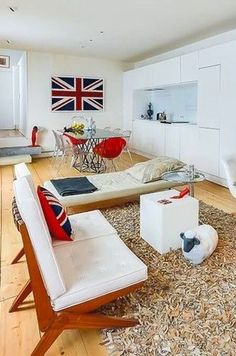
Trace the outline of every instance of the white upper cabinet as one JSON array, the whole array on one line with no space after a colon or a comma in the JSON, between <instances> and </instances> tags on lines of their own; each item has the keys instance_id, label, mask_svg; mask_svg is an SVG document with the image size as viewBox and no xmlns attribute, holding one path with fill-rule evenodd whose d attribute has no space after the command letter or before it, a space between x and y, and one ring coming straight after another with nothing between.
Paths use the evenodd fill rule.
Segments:
<instances>
[{"instance_id":1,"label":"white upper cabinet","mask_svg":"<svg viewBox=\"0 0 236 356\"><path fill-rule=\"evenodd\" d=\"M198 83L198 124L200 127L213 128L219 128L220 126L221 107L220 104L220 64L215 66L207 67L199 69L198 78L199 78Z\"/></svg>"},{"instance_id":2,"label":"white upper cabinet","mask_svg":"<svg viewBox=\"0 0 236 356\"><path fill-rule=\"evenodd\" d=\"M152 86L155 87L163 85L168 85L180 83L180 57L176 57L171 59L170 59L160 62L151 65L152 71L151 69L152 75Z\"/></svg>"},{"instance_id":3,"label":"white upper cabinet","mask_svg":"<svg viewBox=\"0 0 236 356\"><path fill-rule=\"evenodd\" d=\"M134 78L134 85L135 89L141 89L150 88L152 85L152 65L146 65L148 66L141 67L133 70Z\"/></svg>"},{"instance_id":4,"label":"white upper cabinet","mask_svg":"<svg viewBox=\"0 0 236 356\"><path fill-rule=\"evenodd\" d=\"M217 65L221 64L222 58L226 49L227 49L228 43L224 43L219 45L200 50L199 53L199 68L208 66Z\"/></svg>"},{"instance_id":5,"label":"white upper cabinet","mask_svg":"<svg viewBox=\"0 0 236 356\"><path fill-rule=\"evenodd\" d=\"M197 81L198 77L198 52L191 52L193 53L186 54L181 56L181 82Z\"/></svg>"}]
</instances>

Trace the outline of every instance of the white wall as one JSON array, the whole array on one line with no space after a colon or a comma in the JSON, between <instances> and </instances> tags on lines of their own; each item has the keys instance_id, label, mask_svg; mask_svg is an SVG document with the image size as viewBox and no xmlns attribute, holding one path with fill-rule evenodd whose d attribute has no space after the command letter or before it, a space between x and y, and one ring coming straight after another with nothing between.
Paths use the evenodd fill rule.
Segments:
<instances>
[{"instance_id":1,"label":"white wall","mask_svg":"<svg viewBox=\"0 0 236 356\"><path fill-rule=\"evenodd\" d=\"M8 70L9 69L0 69L0 94L1 92L0 99L0 129L13 129L14 127L14 123L13 102L13 76L12 69Z\"/></svg>"},{"instance_id":2,"label":"white wall","mask_svg":"<svg viewBox=\"0 0 236 356\"><path fill-rule=\"evenodd\" d=\"M30 133L34 124L43 128L39 135L39 144L43 145L43 150L47 150L52 149L54 145L51 129L61 129L70 122L71 118L77 113L72 112L68 113L54 112L51 111L51 84L50 80L52 75L70 75L104 78L105 80L105 103L104 111L100 112L82 112L77 114L84 114L86 117L91 116L96 120L97 127L101 128L105 126L120 127L122 124L122 91L123 69L123 64L120 62L102 59L70 56L61 55L37 52L28 52L28 114L27 127L28 137L30 137Z\"/></svg>"}]
</instances>

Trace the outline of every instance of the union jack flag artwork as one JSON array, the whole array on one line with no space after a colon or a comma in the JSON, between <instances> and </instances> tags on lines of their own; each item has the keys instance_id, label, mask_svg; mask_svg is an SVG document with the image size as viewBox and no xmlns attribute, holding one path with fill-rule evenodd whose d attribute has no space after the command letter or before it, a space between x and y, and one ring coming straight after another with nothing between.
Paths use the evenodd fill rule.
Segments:
<instances>
[{"instance_id":1,"label":"union jack flag artwork","mask_svg":"<svg viewBox=\"0 0 236 356\"><path fill-rule=\"evenodd\" d=\"M59 77L55 76L51 78L51 87L52 107L52 111L76 111L99 110L103 110L104 102L104 80L102 79L81 78L77 77Z\"/></svg>"}]
</instances>

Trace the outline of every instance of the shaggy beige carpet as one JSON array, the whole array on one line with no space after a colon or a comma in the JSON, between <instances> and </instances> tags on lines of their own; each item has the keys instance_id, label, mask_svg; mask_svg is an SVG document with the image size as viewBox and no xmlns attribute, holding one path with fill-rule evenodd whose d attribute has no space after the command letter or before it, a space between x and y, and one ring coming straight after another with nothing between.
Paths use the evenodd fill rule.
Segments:
<instances>
[{"instance_id":1,"label":"shaggy beige carpet","mask_svg":"<svg viewBox=\"0 0 236 356\"><path fill-rule=\"evenodd\" d=\"M188 356L212 355L210 356L236 355L236 252L236 219L231 215L202 203L200 210L200 218L203 223L210 224L219 232L219 244L213 255L199 266L193 266L185 260L180 249L161 256L139 236L139 206L136 202L125 206L104 210L103 212L107 219L111 222L127 245L148 267L149 278L142 289L130 295L111 303L101 310L108 314L113 315L133 316L140 319L140 325L134 328L115 330L107 330L103 332L104 343L110 354L115 355L144 356L148 355L157 356L161 355Z\"/></svg>"}]
</instances>

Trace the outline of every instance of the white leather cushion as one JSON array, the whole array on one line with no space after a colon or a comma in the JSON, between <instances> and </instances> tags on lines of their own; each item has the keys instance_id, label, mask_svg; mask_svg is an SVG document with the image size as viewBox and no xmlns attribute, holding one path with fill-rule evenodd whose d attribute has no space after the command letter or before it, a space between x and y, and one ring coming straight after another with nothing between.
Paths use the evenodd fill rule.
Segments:
<instances>
[{"instance_id":1,"label":"white leather cushion","mask_svg":"<svg viewBox=\"0 0 236 356\"><path fill-rule=\"evenodd\" d=\"M55 299L52 302L53 309L56 311L102 296L145 280L147 279L147 266L134 254L130 250L116 234L110 235L102 236L92 239L88 239L80 241L69 243L65 245L58 245L53 247L58 263L61 269L66 286L66 293Z\"/></svg>"},{"instance_id":2,"label":"white leather cushion","mask_svg":"<svg viewBox=\"0 0 236 356\"><path fill-rule=\"evenodd\" d=\"M143 162L135 164L135 165L130 168L126 170L126 173L130 174L132 177L143 183L146 183L161 179L162 174L166 172L176 170L182 168L185 164L182 162L174 158L172 158L165 156L159 156L159 157Z\"/></svg>"},{"instance_id":3,"label":"white leather cushion","mask_svg":"<svg viewBox=\"0 0 236 356\"><path fill-rule=\"evenodd\" d=\"M15 180L13 184L17 205L22 218L26 225L34 250L48 294L52 299L56 298L63 294L66 290L61 272L56 260L52 246L50 242L51 238L46 223L43 219L36 201L26 178L22 176L22 178Z\"/></svg>"},{"instance_id":4,"label":"white leather cushion","mask_svg":"<svg viewBox=\"0 0 236 356\"><path fill-rule=\"evenodd\" d=\"M28 182L34 196L35 197L37 196L33 180L32 176L28 168L25 163L21 163L14 166L14 170L16 179L18 179L24 177L26 178Z\"/></svg>"},{"instance_id":5,"label":"white leather cushion","mask_svg":"<svg viewBox=\"0 0 236 356\"><path fill-rule=\"evenodd\" d=\"M113 226L109 223L99 210L95 210L93 211L87 212L71 215L69 217L73 233L73 241L65 241L53 240L53 245L59 245L71 243L81 240L89 239L107 235L109 234L116 233L116 231Z\"/></svg>"}]
</instances>

